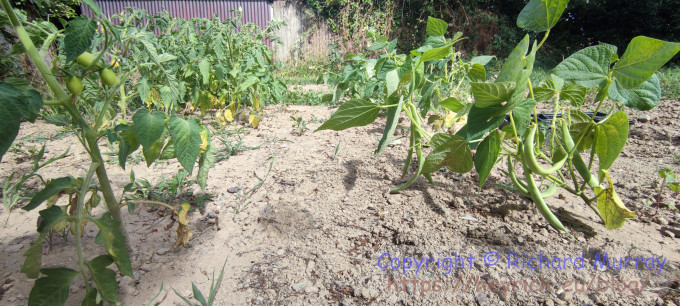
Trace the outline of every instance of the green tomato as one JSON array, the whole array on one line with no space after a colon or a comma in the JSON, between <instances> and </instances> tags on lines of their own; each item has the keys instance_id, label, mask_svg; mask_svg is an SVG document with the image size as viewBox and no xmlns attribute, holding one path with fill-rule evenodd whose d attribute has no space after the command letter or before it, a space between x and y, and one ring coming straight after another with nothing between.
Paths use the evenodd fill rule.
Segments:
<instances>
[{"instance_id":1,"label":"green tomato","mask_svg":"<svg viewBox=\"0 0 680 306\"><path fill-rule=\"evenodd\" d=\"M79 77L67 77L66 80L66 86L70 93L74 95L78 95L83 91L84 87Z\"/></svg>"},{"instance_id":2,"label":"green tomato","mask_svg":"<svg viewBox=\"0 0 680 306\"><path fill-rule=\"evenodd\" d=\"M107 68L100 71L100 78L103 84L107 85L108 86L112 86L116 84L116 77L115 73L111 70Z\"/></svg>"},{"instance_id":3,"label":"green tomato","mask_svg":"<svg viewBox=\"0 0 680 306\"><path fill-rule=\"evenodd\" d=\"M96 56L95 56L89 52L85 52L76 58L77 63L86 68L91 66L96 58Z\"/></svg>"}]
</instances>

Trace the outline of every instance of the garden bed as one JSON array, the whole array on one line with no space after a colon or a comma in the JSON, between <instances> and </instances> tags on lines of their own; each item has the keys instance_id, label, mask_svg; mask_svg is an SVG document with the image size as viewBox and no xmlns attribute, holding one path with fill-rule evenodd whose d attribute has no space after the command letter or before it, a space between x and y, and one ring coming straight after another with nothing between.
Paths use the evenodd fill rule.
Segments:
<instances>
[{"instance_id":1,"label":"garden bed","mask_svg":"<svg viewBox=\"0 0 680 306\"><path fill-rule=\"evenodd\" d=\"M390 194L388 189L402 182L401 171L408 143L407 138L395 141L392 147L377 157L372 154L384 127L384 118L368 126L340 132L330 131L313 132L333 111L325 107L270 106L259 129L244 129L243 147L262 147L241 152L217 163L210 175L206 192L215 194L203 214L199 209L189 213L193 237L188 248L171 249L176 235L169 213L140 206L134 215L123 214L132 247L131 259L137 280L126 277L119 282L123 305L139 305L151 299L165 283L158 300L164 305L182 302L171 289L190 297L192 281L205 293L225 261L224 277L215 304L313 304L341 302L345 304L444 303L510 304L543 303L663 304L680 298L680 213L665 206L656 211L654 183L660 181L655 171L668 164L678 173L676 157L680 152L680 102L664 101L650 113L650 122L636 122L624 151L611 170L621 200L638 215L619 230L607 230L596 215L577 198L564 192L547 200L576 238L572 239L552 229L537 211L530 200L496 185L510 182L494 170L481 192L475 172L459 175L441 171L433 174L434 186L422 178L400 194ZM33 282L20 273L24 253L36 238L37 211L14 210L7 226L0 228L0 275L4 276L0 304L25 304ZM71 146L69 154L40 172L46 178L85 174L90 161L73 135L44 140L59 133L59 128L40 122L22 125L19 138L25 147L47 144L47 157L58 155ZM522 268L508 265L509 252L529 257L566 258L585 258L582 270L567 262L565 268ZM402 266L392 270L386 253L396 260L465 257L464 268L450 269L431 265L416 272L416 264L404 274ZM76 266L74 249L56 235L44 250L44 266ZM630 267L620 270L595 266L595 260L606 252L608 256L666 260L660 272L657 260L653 269ZM172 177L182 167L175 161L160 162L148 169L142 161L131 166L137 177L152 178L153 185ZM3 159L0 178L4 179L13 171L30 168L31 160L11 151ZM129 180L129 174L112 162L107 168L117 195ZM84 237L87 258L97 255L104 250L94 246L95 228L87 226ZM74 282L68 304L80 302L82 279ZM259 183L258 176L266 181L244 201L238 201L239 190L248 190ZM300 133L290 116L303 117L309 130ZM492 267L483 261L489 252L498 254L500 262ZM664 203L679 206L680 200L667 190ZM200 197L198 186L190 186L189 191ZM641 113L631 110L630 119L637 119ZM407 135L398 128L396 138ZM8 212L2 212L0 219L5 221ZM94 214L103 214L103 204ZM639 295L634 289L644 286Z\"/></svg>"}]
</instances>

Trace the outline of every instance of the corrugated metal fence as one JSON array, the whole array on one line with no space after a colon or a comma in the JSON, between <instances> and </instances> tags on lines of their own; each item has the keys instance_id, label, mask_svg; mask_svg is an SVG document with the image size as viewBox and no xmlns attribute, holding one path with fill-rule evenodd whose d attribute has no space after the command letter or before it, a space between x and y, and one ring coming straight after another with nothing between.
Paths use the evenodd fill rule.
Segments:
<instances>
[{"instance_id":1,"label":"corrugated metal fence","mask_svg":"<svg viewBox=\"0 0 680 306\"><path fill-rule=\"evenodd\" d=\"M251 22L256 24L263 29L271 19L272 11L272 4L267 0L236 1L212 0L145 0L133 0L129 1L107 0L96 0L104 15L109 17L113 15L118 14L128 7L145 10L152 15L164 11L168 11L171 16L188 19L198 17L211 18L216 14L222 21L237 14L230 11L237 10L240 6L243 10L243 24ZM83 5L82 13L90 18L94 15L88 8Z\"/></svg>"}]
</instances>

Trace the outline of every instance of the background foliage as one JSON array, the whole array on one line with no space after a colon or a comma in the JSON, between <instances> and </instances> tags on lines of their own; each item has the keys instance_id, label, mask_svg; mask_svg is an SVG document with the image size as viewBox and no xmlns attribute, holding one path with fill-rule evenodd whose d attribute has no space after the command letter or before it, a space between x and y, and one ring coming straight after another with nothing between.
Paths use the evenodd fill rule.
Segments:
<instances>
[{"instance_id":1,"label":"background foliage","mask_svg":"<svg viewBox=\"0 0 680 306\"><path fill-rule=\"evenodd\" d=\"M372 25L380 32L392 38L399 38L401 51L411 51L424 35L427 16L439 18L449 23L450 33L463 32L469 38L458 47L465 53L492 54L504 57L510 52L516 41L520 39L526 31L519 29L515 26L516 17L528 1L478 0L447 0L443 1L427 0L423 1L409 0L369 0L353 1L299 0L307 5L312 12L330 24L333 30L343 38L352 40L361 39L357 32L364 31L361 26ZM680 0L641 1L633 0L613 0L601 1L575 0L570 2L566 13L554 29L555 33L547 43L546 49L556 61L571 53L576 49L604 42L623 48L634 37L642 34L667 41L680 41ZM630 20L645 20L632 26Z\"/></svg>"}]
</instances>

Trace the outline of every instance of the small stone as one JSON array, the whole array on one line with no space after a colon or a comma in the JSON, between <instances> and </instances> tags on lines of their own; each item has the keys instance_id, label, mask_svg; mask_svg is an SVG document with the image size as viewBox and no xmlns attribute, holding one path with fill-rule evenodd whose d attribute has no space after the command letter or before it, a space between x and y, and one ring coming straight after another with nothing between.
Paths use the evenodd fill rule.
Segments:
<instances>
[{"instance_id":1,"label":"small stone","mask_svg":"<svg viewBox=\"0 0 680 306\"><path fill-rule=\"evenodd\" d=\"M282 249L279 249L277 252L277 255L281 256L286 252Z\"/></svg>"},{"instance_id":2,"label":"small stone","mask_svg":"<svg viewBox=\"0 0 680 306\"><path fill-rule=\"evenodd\" d=\"M320 289L314 286L309 286L311 287L308 287L304 289L305 293L309 294L313 294L318 292L319 290Z\"/></svg>"},{"instance_id":3,"label":"small stone","mask_svg":"<svg viewBox=\"0 0 680 306\"><path fill-rule=\"evenodd\" d=\"M369 289L365 288L362 290L361 291L361 296L365 299L369 299L371 298L370 291Z\"/></svg>"},{"instance_id":4,"label":"small stone","mask_svg":"<svg viewBox=\"0 0 680 306\"><path fill-rule=\"evenodd\" d=\"M161 248L156 251L156 254L161 255L163 255L171 251L170 250L169 248Z\"/></svg>"},{"instance_id":5,"label":"small stone","mask_svg":"<svg viewBox=\"0 0 680 306\"><path fill-rule=\"evenodd\" d=\"M658 217L660 218L657 218L657 223L663 225L669 225L669 221L662 217Z\"/></svg>"},{"instance_id":6,"label":"small stone","mask_svg":"<svg viewBox=\"0 0 680 306\"><path fill-rule=\"evenodd\" d=\"M414 294L414 285L411 283L407 283L406 285L406 289L407 293L412 294Z\"/></svg>"},{"instance_id":7,"label":"small stone","mask_svg":"<svg viewBox=\"0 0 680 306\"><path fill-rule=\"evenodd\" d=\"M394 295L391 295L385 300L386 304L391 305L393 305L397 303L398 301L398 297Z\"/></svg>"},{"instance_id":8,"label":"small stone","mask_svg":"<svg viewBox=\"0 0 680 306\"><path fill-rule=\"evenodd\" d=\"M524 238L520 236L520 237L517 238L518 241L521 245L524 241Z\"/></svg>"},{"instance_id":9,"label":"small stone","mask_svg":"<svg viewBox=\"0 0 680 306\"><path fill-rule=\"evenodd\" d=\"M292 289L297 292L299 292L303 290L307 287L307 284L303 282L301 282L292 285Z\"/></svg>"},{"instance_id":10,"label":"small stone","mask_svg":"<svg viewBox=\"0 0 680 306\"><path fill-rule=\"evenodd\" d=\"M213 212L209 212L207 215L208 218L211 219L216 219L217 217L217 215Z\"/></svg>"},{"instance_id":11,"label":"small stone","mask_svg":"<svg viewBox=\"0 0 680 306\"><path fill-rule=\"evenodd\" d=\"M8 297L8 302L13 303L16 299L16 297L10 297L9 299Z\"/></svg>"},{"instance_id":12,"label":"small stone","mask_svg":"<svg viewBox=\"0 0 680 306\"><path fill-rule=\"evenodd\" d=\"M638 121L642 123L646 123L652 120L651 116L647 114L643 114L638 117Z\"/></svg>"},{"instance_id":13,"label":"small stone","mask_svg":"<svg viewBox=\"0 0 680 306\"><path fill-rule=\"evenodd\" d=\"M674 234L672 231L666 230L662 230L661 232L663 236L669 237L672 238L676 238L675 232Z\"/></svg>"},{"instance_id":14,"label":"small stone","mask_svg":"<svg viewBox=\"0 0 680 306\"><path fill-rule=\"evenodd\" d=\"M230 193L236 193L241 190L240 189L239 187L238 187L231 187L226 190Z\"/></svg>"}]
</instances>

